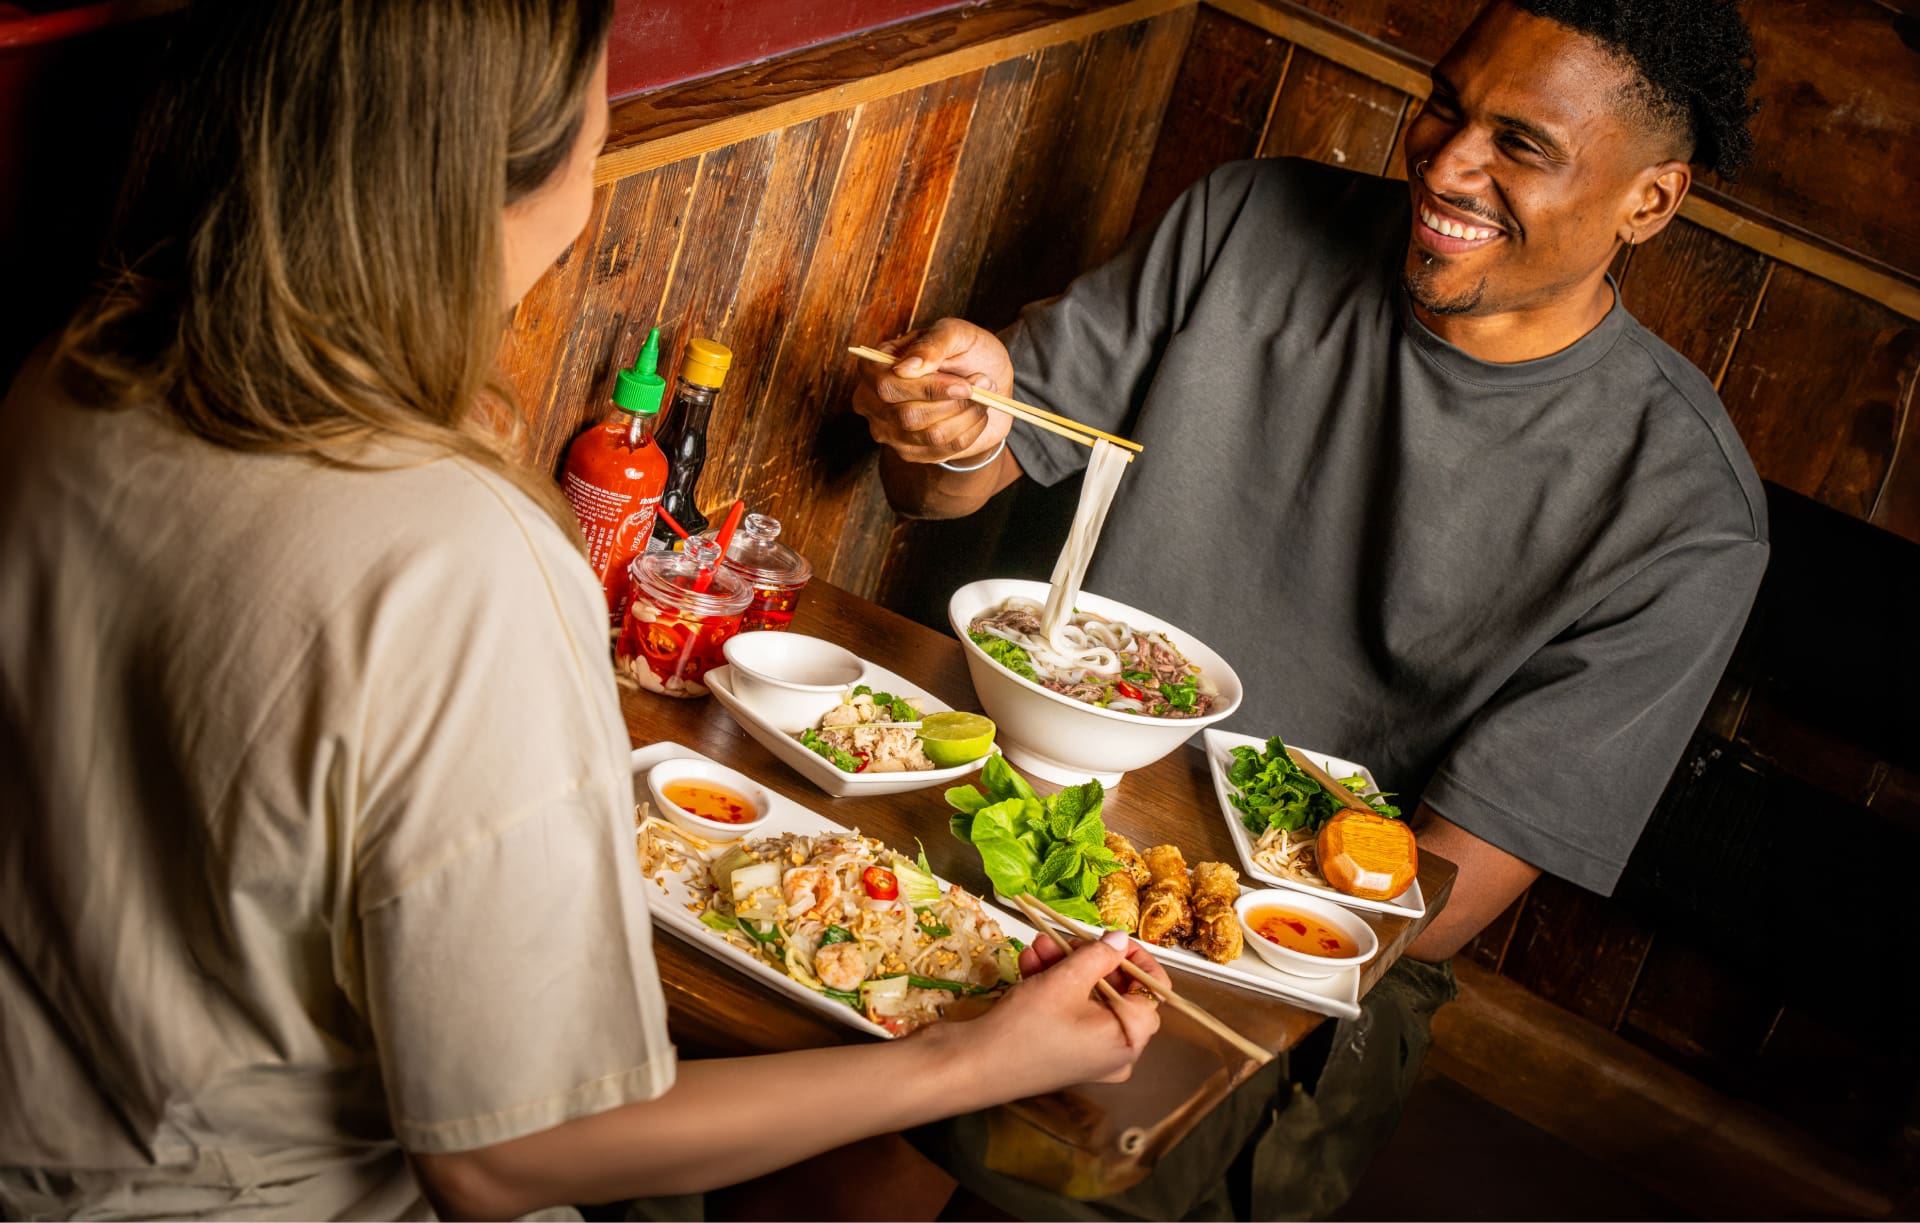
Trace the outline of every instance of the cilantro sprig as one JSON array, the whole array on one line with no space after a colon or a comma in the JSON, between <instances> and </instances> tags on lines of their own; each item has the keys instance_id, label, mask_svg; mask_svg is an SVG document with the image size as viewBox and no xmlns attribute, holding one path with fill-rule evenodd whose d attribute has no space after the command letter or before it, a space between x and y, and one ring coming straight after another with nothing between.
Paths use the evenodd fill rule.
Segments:
<instances>
[{"instance_id":1,"label":"cilantro sprig","mask_svg":"<svg viewBox=\"0 0 1920 1223\"><path fill-rule=\"evenodd\" d=\"M855 686L848 700L864 695L870 696L875 707L886 711L887 719L891 721L902 722L918 721L922 715L902 698L886 692L876 692L866 684Z\"/></svg>"},{"instance_id":2,"label":"cilantro sprig","mask_svg":"<svg viewBox=\"0 0 1920 1223\"><path fill-rule=\"evenodd\" d=\"M1242 814L1242 823L1256 836L1270 829L1315 832L1343 807L1339 800L1293 762L1282 740L1277 736L1270 738L1262 752L1249 747L1234 747L1227 777L1236 790L1228 799ZM1401 810L1386 800L1391 796L1377 792L1368 794L1365 780L1358 775L1340 780L1342 785L1364 798L1375 811L1388 818L1401 818Z\"/></svg>"},{"instance_id":3,"label":"cilantro sprig","mask_svg":"<svg viewBox=\"0 0 1920 1223\"><path fill-rule=\"evenodd\" d=\"M854 755L825 741L815 730L809 728L798 734L799 742L805 747L829 761L837 768L845 772L854 773L859 771L860 762Z\"/></svg>"}]
</instances>

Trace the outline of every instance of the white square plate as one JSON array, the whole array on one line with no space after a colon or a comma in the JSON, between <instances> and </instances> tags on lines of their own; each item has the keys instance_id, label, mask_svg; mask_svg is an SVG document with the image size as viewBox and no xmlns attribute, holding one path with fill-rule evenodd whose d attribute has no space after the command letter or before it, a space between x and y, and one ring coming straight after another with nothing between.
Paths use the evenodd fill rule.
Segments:
<instances>
[{"instance_id":1,"label":"white square plate","mask_svg":"<svg viewBox=\"0 0 1920 1223\"><path fill-rule=\"evenodd\" d=\"M1427 912L1418 878L1398 897L1386 901L1354 897L1327 886L1313 885L1260 870L1253 864L1254 838L1243 825L1240 811L1230 803L1235 790L1228 778L1232 748L1244 746L1263 751L1266 739L1212 729L1204 731L1203 748L1207 755L1219 807L1227 823L1247 876L1275 886L1318 896L1350 908L1418 919ZM1295 748L1335 778L1360 774L1371 787L1377 789L1377 783L1366 767L1293 744Z\"/></svg>"},{"instance_id":2,"label":"white square plate","mask_svg":"<svg viewBox=\"0 0 1920 1223\"><path fill-rule=\"evenodd\" d=\"M698 904L685 876L677 872L648 878L647 899L654 922L692 946L798 1002L802 1006L852 1028L885 1038L887 1031L844 1004L817 993L738 948L698 921ZM768 818L754 833L755 838L789 833L812 835L829 832L846 832L850 829L779 795L770 793L772 808ZM635 802L650 801L645 778L656 764L676 758L711 759L678 743L663 741L632 752L631 765ZM1004 933L1030 944L1036 933L1030 925L982 900L984 905Z\"/></svg>"},{"instance_id":3,"label":"white square plate","mask_svg":"<svg viewBox=\"0 0 1920 1223\"><path fill-rule=\"evenodd\" d=\"M747 733L785 763L832 797L886 795L951 785L981 769L987 757L961 766L923 771L862 774L844 772L760 716L734 690L730 665L709 670L703 682L726 710ZM920 690L918 686L898 675L863 659L865 671L860 681L877 691L917 699L924 714L948 711L951 707ZM823 703L822 714L831 705Z\"/></svg>"}]
</instances>

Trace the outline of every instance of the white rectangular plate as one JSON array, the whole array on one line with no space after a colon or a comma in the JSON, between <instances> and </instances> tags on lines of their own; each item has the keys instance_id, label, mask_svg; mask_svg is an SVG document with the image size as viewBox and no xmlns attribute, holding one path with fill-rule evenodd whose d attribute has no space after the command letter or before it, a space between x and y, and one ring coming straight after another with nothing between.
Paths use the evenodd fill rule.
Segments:
<instances>
[{"instance_id":1,"label":"white rectangular plate","mask_svg":"<svg viewBox=\"0 0 1920 1223\"><path fill-rule=\"evenodd\" d=\"M1362 966L1351 966L1329 977L1315 978L1286 973L1263 960L1250 948L1244 949L1240 957L1226 964L1216 963L1201 954L1178 947L1161 947L1135 939L1160 962L1285 999L1305 1009L1338 1018L1357 1018L1359 1014L1359 985ZM1068 918L1077 933L1086 938L1098 938L1103 930ZM1253 938L1242 925L1243 938ZM995 894L1004 906L1008 902Z\"/></svg>"},{"instance_id":2,"label":"white rectangular plate","mask_svg":"<svg viewBox=\"0 0 1920 1223\"><path fill-rule=\"evenodd\" d=\"M710 670L703 682L743 730L788 765L832 797L888 795L953 784L979 770L987 758L957 767L914 772L846 773L758 715L734 690L729 665ZM927 694L909 680L863 659L866 670L860 682L876 690L918 700L924 714L948 711L951 707ZM830 700L823 702L822 713L832 706Z\"/></svg>"},{"instance_id":3,"label":"white rectangular plate","mask_svg":"<svg viewBox=\"0 0 1920 1223\"><path fill-rule=\"evenodd\" d=\"M1219 807L1228 826L1247 875L1278 887L1318 896L1350 908L1418 919L1427 912L1418 878L1398 897L1386 901L1354 897L1327 886L1317 886L1256 869L1253 858L1255 838L1245 828L1239 811L1230 802L1235 790L1228 778L1232 748L1243 746L1264 751L1266 739L1212 729L1204 731L1203 746L1207 755ZM1366 767L1292 744L1334 778L1362 775L1375 790L1378 784Z\"/></svg>"},{"instance_id":4,"label":"white rectangular plate","mask_svg":"<svg viewBox=\"0 0 1920 1223\"><path fill-rule=\"evenodd\" d=\"M657 924L704 953L730 965L807 1008L857 1030L885 1038L887 1031L847 1006L815 992L731 944L699 921L694 895L684 874L668 873L656 880L650 876L646 893L651 913ZM778 794L770 794L773 808L766 822L754 831L755 838L791 833L810 835L851 830ZM694 750L670 741L662 741L632 752L631 763L635 802L649 801L645 778L654 765L676 758L711 759ZM988 903L985 907L1004 933L1030 944L1036 933L1030 925Z\"/></svg>"}]
</instances>

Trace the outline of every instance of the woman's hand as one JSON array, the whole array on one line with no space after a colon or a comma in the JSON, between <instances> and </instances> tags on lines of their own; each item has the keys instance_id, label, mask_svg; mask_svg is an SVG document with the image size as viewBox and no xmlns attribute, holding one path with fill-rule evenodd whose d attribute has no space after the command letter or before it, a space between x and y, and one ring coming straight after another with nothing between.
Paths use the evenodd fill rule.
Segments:
<instances>
[{"instance_id":1,"label":"woman's hand","mask_svg":"<svg viewBox=\"0 0 1920 1223\"><path fill-rule=\"evenodd\" d=\"M1160 1023L1156 1000L1118 970L1124 957L1164 984L1168 977L1151 955L1116 931L1104 940L1084 943L1065 958L1045 939L1021 953L1022 980L979 1020L949 1026L956 1039L971 1042L997 1084L1016 1090L1020 1096L1038 1094L1079 1083L1124 1081ZM1093 991L1104 978L1122 995L1113 1007Z\"/></svg>"},{"instance_id":2,"label":"woman's hand","mask_svg":"<svg viewBox=\"0 0 1920 1223\"><path fill-rule=\"evenodd\" d=\"M1005 413L991 412L967 399L971 386L1006 394L1012 389L1013 371L1006 349L994 334L962 319L945 318L926 330L913 332L877 346L900 360L889 370L875 363L863 364L853 398L855 410L868 420L871 436L909 462L923 464L965 459L989 453L1005 439L1012 422Z\"/></svg>"}]
</instances>

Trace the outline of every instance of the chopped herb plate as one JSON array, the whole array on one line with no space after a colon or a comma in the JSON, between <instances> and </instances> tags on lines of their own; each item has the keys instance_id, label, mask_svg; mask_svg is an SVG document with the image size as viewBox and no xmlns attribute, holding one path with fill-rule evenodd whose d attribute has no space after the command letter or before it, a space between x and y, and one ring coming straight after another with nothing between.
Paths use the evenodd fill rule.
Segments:
<instances>
[{"instance_id":1,"label":"chopped herb plate","mask_svg":"<svg viewBox=\"0 0 1920 1223\"><path fill-rule=\"evenodd\" d=\"M709 671L703 682L742 729L782 761L832 797L887 795L955 784L981 769L988 756L961 766L913 772L849 773L841 770L759 715L733 688L731 667L723 666ZM877 691L912 697L920 702L923 715L946 711L952 707L923 692L915 683L863 659L865 670L859 682ZM822 700L822 715L833 705L832 698Z\"/></svg>"},{"instance_id":2,"label":"chopped herb plate","mask_svg":"<svg viewBox=\"0 0 1920 1223\"><path fill-rule=\"evenodd\" d=\"M1218 806L1225 818L1247 877L1280 887L1318 896L1350 908L1416 918L1424 915L1427 907L1417 878L1399 897L1384 901L1351 896L1327 886L1318 886L1256 868L1253 856L1256 837L1247 830L1231 800L1236 790L1228 777L1234 747L1247 747L1259 751L1266 747L1266 739L1208 728L1204 733L1203 744L1213 779ZM1366 767L1293 744L1297 750L1336 778L1360 774L1374 789L1378 784Z\"/></svg>"},{"instance_id":3,"label":"chopped herb plate","mask_svg":"<svg viewBox=\"0 0 1920 1223\"><path fill-rule=\"evenodd\" d=\"M730 944L698 920L698 906L685 873L666 872L646 880L645 894L652 917L658 927L806 1008L862 1032L888 1039L886 1030L843 1003L816 992ZM774 792L767 821L751 835L753 839L787 833L814 835L827 832L847 832L851 829ZM632 752L631 765L635 802L649 801L645 775L655 766L672 758L710 759L678 742L662 741ZM1005 934L1030 944L1036 933L1031 926L982 898L983 905ZM938 879L944 889L952 885L947 880Z\"/></svg>"}]
</instances>

